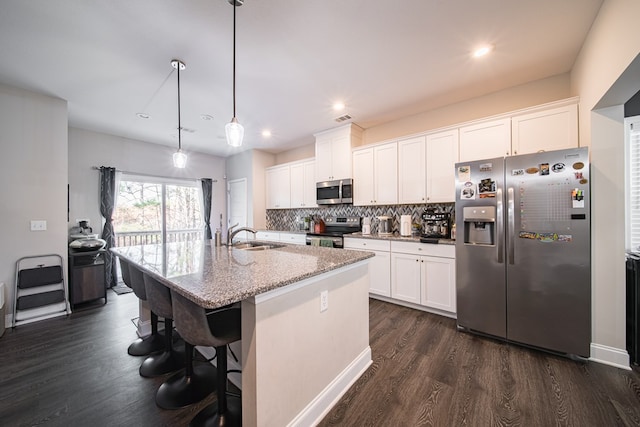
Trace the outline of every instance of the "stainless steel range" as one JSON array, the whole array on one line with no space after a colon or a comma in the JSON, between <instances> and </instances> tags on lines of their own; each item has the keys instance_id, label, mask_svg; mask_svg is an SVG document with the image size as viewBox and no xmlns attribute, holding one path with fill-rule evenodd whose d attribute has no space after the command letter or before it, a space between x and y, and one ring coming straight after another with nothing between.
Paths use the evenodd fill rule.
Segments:
<instances>
[{"instance_id":1,"label":"stainless steel range","mask_svg":"<svg viewBox=\"0 0 640 427\"><path fill-rule=\"evenodd\" d=\"M310 232L306 234L306 244L311 245L324 246L338 248L343 248L343 237L345 234L349 234L360 231L361 227L361 217L332 217L324 219L325 231L320 233Z\"/></svg>"}]
</instances>

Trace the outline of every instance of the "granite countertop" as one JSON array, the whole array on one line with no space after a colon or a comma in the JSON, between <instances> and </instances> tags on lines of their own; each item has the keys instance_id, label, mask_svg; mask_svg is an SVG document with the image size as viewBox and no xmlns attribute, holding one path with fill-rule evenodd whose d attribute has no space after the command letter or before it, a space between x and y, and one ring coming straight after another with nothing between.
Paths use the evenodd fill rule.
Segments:
<instances>
[{"instance_id":1,"label":"granite countertop","mask_svg":"<svg viewBox=\"0 0 640 427\"><path fill-rule=\"evenodd\" d=\"M370 252L356 251L310 246L281 244L280 247L267 250L253 251L234 249L229 250L226 246L216 247L211 239L206 241L185 242L111 248L113 253L138 266L144 271L171 288L205 308L217 308L333 270L364 260L373 256Z\"/></svg>"},{"instance_id":2,"label":"granite countertop","mask_svg":"<svg viewBox=\"0 0 640 427\"><path fill-rule=\"evenodd\" d=\"M420 243L420 236L401 236L399 233L395 232L391 235L367 234L363 234L360 232L345 235L345 237L362 238L366 239L385 240L400 241ZM454 245L456 240L449 239L438 239L438 244L443 244Z\"/></svg>"}]
</instances>

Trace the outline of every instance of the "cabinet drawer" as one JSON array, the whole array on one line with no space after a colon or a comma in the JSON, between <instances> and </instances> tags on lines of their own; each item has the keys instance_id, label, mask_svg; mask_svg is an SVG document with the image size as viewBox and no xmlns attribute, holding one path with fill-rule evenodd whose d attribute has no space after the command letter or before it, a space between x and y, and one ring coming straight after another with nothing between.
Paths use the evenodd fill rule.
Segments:
<instances>
[{"instance_id":1,"label":"cabinet drawer","mask_svg":"<svg viewBox=\"0 0 640 427\"><path fill-rule=\"evenodd\" d=\"M305 245L306 243L306 235L304 234L290 233L280 233L280 241L286 243L301 245Z\"/></svg>"},{"instance_id":2,"label":"cabinet drawer","mask_svg":"<svg viewBox=\"0 0 640 427\"><path fill-rule=\"evenodd\" d=\"M455 258L455 245L439 244L431 244L395 241L391 241L391 251L394 253L404 253L418 255L423 255L448 258Z\"/></svg>"},{"instance_id":3,"label":"cabinet drawer","mask_svg":"<svg viewBox=\"0 0 640 427\"><path fill-rule=\"evenodd\" d=\"M258 231L256 234L256 240L276 241L280 241L280 233L278 232L266 231Z\"/></svg>"},{"instance_id":4,"label":"cabinet drawer","mask_svg":"<svg viewBox=\"0 0 640 427\"><path fill-rule=\"evenodd\" d=\"M344 249L355 249L377 251L384 251L389 252L391 248L391 242L388 240L362 239L354 238L350 238L344 237Z\"/></svg>"}]
</instances>

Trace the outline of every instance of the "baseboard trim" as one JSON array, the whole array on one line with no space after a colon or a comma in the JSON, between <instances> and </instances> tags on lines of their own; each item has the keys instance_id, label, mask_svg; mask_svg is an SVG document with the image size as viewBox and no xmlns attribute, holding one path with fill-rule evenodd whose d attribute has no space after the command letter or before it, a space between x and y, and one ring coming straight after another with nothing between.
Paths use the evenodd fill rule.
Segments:
<instances>
[{"instance_id":1,"label":"baseboard trim","mask_svg":"<svg viewBox=\"0 0 640 427\"><path fill-rule=\"evenodd\" d=\"M287 425L290 427L299 427L314 426L320 423L327 414L355 382L368 368L372 362L371 348L368 345L367 348L353 361L315 398Z\"/></svg>"},{"instance_id":2,"label":"baseboard trim","mask_svg":"<svg viewBox=\"0 0 640 427\"><path fill-rule=\"evenodd\" d=\"M590 350L590 356L589 360L595 362L608 365L627 370L631 370L629 360L629 354L624 350L603 345L594 343L591 343Z\"/></svg>"}]
</instances>

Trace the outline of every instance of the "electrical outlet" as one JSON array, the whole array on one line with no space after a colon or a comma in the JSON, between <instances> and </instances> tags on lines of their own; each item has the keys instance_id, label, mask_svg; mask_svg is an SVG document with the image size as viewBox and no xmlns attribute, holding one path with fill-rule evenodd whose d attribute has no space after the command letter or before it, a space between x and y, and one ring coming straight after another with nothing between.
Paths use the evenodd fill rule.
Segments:
<instances>
[{"instance_id":1,"label":"electrical outlet","mask_svg":"<svg viewBox=\"0 0 640 427\"><path fill-rule=\"evenodd\" d=\"M30 223L30 230L33 231L46 231L47 229L47 224L46 220L31 220Z\"/></svg>"},{"instance_id":2,"label":"electrical outlet","mask_svg":"<svg viewBox=\"0 0 640 427\"><path fill-rule=\"evenodd\" d=\"M328 308L328 290L325 290L320 293L320 312L323 312L327 310Z\"/></svg>"}]
</instances>

